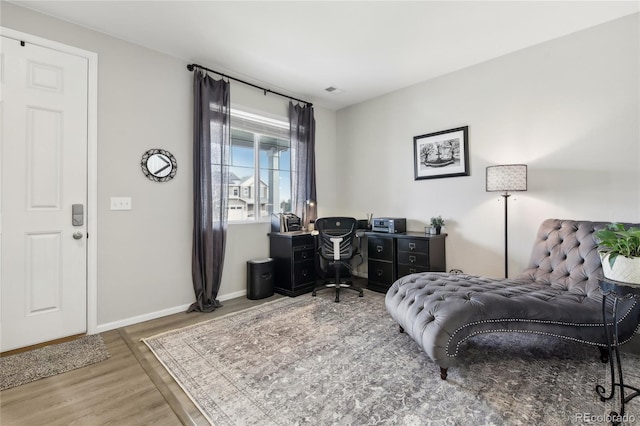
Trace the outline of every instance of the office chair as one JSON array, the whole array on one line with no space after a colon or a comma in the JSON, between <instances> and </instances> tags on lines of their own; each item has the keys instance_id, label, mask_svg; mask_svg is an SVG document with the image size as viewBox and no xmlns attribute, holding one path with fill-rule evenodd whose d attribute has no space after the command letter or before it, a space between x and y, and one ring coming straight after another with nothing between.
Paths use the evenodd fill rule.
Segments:
<instances>
[{"instance_id":1,"label":"office chair","mask_svg":"<svg viewBox=\"0 0 640 426\"><path fill-rule=\"evenodd\" d=\"M326 276L328 266L332 266L335 274L332 280L325 280L322 286L317 287L313 289L312 296L316 296L316 291L325 288L335 288L335 303L339 302L340 290L342 288L353 290L359 292L359 297L363 297L363 290L345 279L341 280L340 273L344 268L348 273L351 268L350 261L356 253L354 249L353 240L355 236L357 223L356 219L347 217L329 217L325 218L320 218L315 221L315 229L313 233L316 238L316 246L318 254L320 258L320 266Z\"/></svg>"}]
</instances>

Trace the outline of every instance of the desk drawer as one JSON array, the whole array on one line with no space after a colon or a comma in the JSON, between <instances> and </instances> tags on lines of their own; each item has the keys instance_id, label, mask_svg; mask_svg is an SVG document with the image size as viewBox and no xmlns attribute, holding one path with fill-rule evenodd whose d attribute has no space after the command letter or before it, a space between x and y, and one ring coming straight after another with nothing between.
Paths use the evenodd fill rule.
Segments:
<instances>
[{"instance_id":1,"label":"desk drawer","mask_svg":"<svg viewBox=\"0 0 640 426\"><path fill-rule=\"evenodd\" d=\"M429 241L425 239L417 239L403 238L399 238L397 244L397 251L424 253L422 254L428 254L429 246Z\"/></svg>"},{"instance_id":2,"label":"desk drawer","mask_svg":"<svg viewBox=\"0 0 640 426\"><path fill-rule=\"evenodd\" d=\"M293 249L293 261L298 262L308 260L314 260L314 246L303 246L301 247L297 247Z\"/></svg>"},{"instance_id":3,"label":"desk drawer","mask_svg":"<svg viewBox=\"0 0 640 426\"><path fill-rule=\"evenodd\" d=\"M293 266L293 283L294 287L300 286L302 284L308 283L315 282L315 268L314 261L315 260L311 259L303 262L295 263Z\"/></svg>"},{"instance_id":4,"label":"desk drawer","mask_svg":"<svg viewBox=\"0 0 640 426\"><path fill-rule=\"evenodd\" d=\"M389 262L385 262L375 261L370 260L368 263L368 281L383 284L389 286L393 283L395 274L394 273L394 267L393 263Z\"/></svg>"},{"instance_id":5,"label":"desk drawer","mask_svg":"<svg viewBox=\"0 0 640 426\"><path fill-rule=\"evenodd\" d=\"M429 272L429 268L421 267L413 265L408 265L402 264L404 265L398 265L398 278L415 273L425 272Z\"/></svg>"},{"instance_id":6,"label":"desk drawer","mask_svg":"<svg viewBox=\"0 0 640 426\"><path fill-rule=\"evenodd\" d=\"M402 264L411 266L416 267L429 268L429 258L427 254L414 252L403 252L399 251L397 255L398 257L398 264Z\"/></svg>"},{"instance_id":7,"label":"desk drawer","mask_svg":"<svg viewBox=\"0 0 640 426\"><path fill-rule=\"evenodd\" d=\"M394 239L388 237L386 238L374 236L368 236L368 255L367 253L369 259L376 259L390 261L394 261Z\"/></svg>"}]
</instances>

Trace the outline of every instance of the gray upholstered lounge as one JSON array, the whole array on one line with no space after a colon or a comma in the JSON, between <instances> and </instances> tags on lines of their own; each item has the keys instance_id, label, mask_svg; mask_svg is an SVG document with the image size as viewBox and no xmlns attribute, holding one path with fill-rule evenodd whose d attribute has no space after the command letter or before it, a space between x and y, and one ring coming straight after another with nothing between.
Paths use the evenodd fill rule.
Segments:
<instances>
[{"instance_id":1,"label":"gray upholstered lounge","mask_svg":"<svg viewBox=\"0 0 640 426\"><path fill-rule=\"evenodd\" d=\"M466 340L478 334L499 332L537 333L568 339L579 343L598 346L605 360L606 352L602 350L607 344L602 321L602 299L598 279L601 274L601 267L593 232L604 227L608 223L549 219L542 223L537 234L528 267L516 277L509 279L495 279L463 274L421 273L405 276L396 281L386 294L386 308L401 328L420 345L428 357L440 367L441 378L446 379L447 369L451 366ZM640 304L633 298L618 304L620 343L630 339L638 323Z\"/></svg>"}]
</instances>

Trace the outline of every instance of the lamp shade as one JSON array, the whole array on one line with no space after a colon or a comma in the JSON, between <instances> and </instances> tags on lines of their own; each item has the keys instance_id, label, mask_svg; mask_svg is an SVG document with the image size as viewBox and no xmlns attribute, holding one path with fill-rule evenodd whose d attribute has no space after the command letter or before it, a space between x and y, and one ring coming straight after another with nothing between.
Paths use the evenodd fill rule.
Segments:
<instances>
[{"instance_id":1,"label":"lamp shade","mask_svg":"<svg viewBox=\"0 0 640 426\"><path fill-rule=\"evenodd\" d=\"M527 165L521 164L512 164L508 165L502 165L490 166L486 168L486 192L501 191L527 191Z\"/></svg>"}]
</instances>

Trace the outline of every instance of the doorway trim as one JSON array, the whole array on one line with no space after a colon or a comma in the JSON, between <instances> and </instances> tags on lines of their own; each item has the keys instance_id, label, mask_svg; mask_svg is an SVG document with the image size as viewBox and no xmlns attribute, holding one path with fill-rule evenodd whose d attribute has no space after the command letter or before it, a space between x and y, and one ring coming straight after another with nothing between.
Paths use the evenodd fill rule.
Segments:
<instances>
[{"instance_id":1,"label":"doorway trim","mask_svg":"<svg viewBox=\"0 0 640 426\"><path fill-rule=\"evenodd\" d=\"M86 302L87 308L87 334L94 334L98 333L97 326L97 243L98 239L97 228L97 164L97 129L98 117L97 113L98 67L98 57L96 53L47 39L0 26L0 35L85 58L88 62L87 113L87 238L87 298Z\"/></svg>"}]
</instances>

